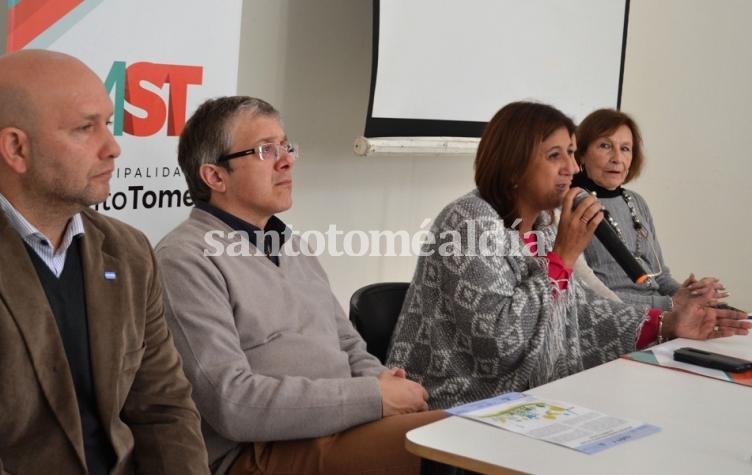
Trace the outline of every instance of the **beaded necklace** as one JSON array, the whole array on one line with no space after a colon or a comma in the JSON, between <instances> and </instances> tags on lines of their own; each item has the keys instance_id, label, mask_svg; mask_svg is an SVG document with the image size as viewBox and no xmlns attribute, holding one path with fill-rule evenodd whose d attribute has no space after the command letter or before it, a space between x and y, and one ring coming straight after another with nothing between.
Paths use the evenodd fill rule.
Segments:
<instances>
[{"instance_id":1,"label":"beaded necklace","mask_svg":"<svg viewBox=\"0 0 752 475\"><path fill-rule=\"evenodd\" d=\"M635 248L633 255L647 273L652 274L651 269L647 262L642 258L641 243L643 240L650 247L658 263L659 268L658 272L649 276L648 284L655 284L654 277L661 274L662 270L655 249L648 239L648 231L641 221L636 209L634 202L634 197L628 192L622 188L620 193L629 210L633 226L638 237L635 242ZM611 214L604 210L604 216L612 226L623 243L629 248L628 244L618 224Z\"/></svg>"},{"instance_id":2,"label":"beaded necklace","mask_svg":"<svg viewBox=\"0 0 752 475\"><path fill-rule=\"evenodd\" d=\"M643 239L647 239L648 235L648 231L642 223L637 212L634 202L634 197L624 189L621 190L621 195L629 210L634 228L637 233L637 235ZM606 213L605 216L608 221L615 229L618 235L624 244L628 245L618 224L610 213ZM639 254L639 249L640 245L639 240L636 243L635 254Z\"/></svg>"}]
</instances>

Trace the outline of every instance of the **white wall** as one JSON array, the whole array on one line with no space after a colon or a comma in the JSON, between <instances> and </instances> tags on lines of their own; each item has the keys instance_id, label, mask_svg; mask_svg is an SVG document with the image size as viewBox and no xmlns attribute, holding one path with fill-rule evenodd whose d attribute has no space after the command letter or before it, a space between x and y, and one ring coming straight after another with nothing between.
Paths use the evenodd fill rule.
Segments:
<instances>
[{"instance_id":1,"label":"white wall","mask_svg":"<svg viewBox=\"0 0 752 475\"><path fill-rule=\"evenodd\" d=\"M746 28L752 13L752 3L747 0L632 0L622 109L633 114L643 130L648 160L643 177L631 185L647 197L652 209L667 262L680 280L690 272L720 276L732 293L730 303L752 309L752 281L745 269L752 261L752 247L746 243L752 234L752 217L747 210L752 198L748 182L752 177L752 122L750 93L752 58L747 49L752 39ZM269 99L283 112L289 133L303 144L304 159L297 164L294 208L283 217L297 228L325 231L331 223L344 230L386 229L416 231L424 218L432 218L442 206L472 186L472 159L359 159L351 153L352 139L363 131L369 93L372 13L370 0L319 0L313 3L291 0L250 0L244 5L239 92ZM405 257L322 257L339 299L346 304L352 291L368 282L411 279L416 259Z\"/></svg>"},{"instance_id":2,"label":"white wall","mask_svg":"<svg viewBox=\"0 0 752 475\"><path fill-rule=\"evenodd\" d=\"M748 24L752 15L752 2L745 0L632 0L622 109L633 114L641 127L646 147L647 165L642 177L632 186L647 197L655 219L666 260L677 278L682 278L690 272L720 277L731 293L730 303L752 310L752 278L748 268L752 262L752 188L749 183L752 175L752 56L749 52L752 37Z\"/></svg>"}]
</instances>

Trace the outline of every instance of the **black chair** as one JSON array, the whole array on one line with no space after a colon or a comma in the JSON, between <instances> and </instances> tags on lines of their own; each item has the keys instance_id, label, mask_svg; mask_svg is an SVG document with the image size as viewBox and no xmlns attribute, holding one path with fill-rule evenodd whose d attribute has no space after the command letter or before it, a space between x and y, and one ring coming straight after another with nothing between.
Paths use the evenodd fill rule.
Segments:
<instances>
[{"instance_id":1,"label":"black chair","mask_svg":"<svg viewBox=\"0 0 752 475\"><path fill-rule=\"evenodd\" d=\"M392 333L400 313L409 284L404 282L370 284L357 290L351 298L350 303L349 319L365 341L367 345L367 351L378 358L384 364Z\"/></svg>"},{"instance_id":2,"label":"black chair","mask_svg":"<svg viewBox=\"0 0 752 475\"><path fill-rule=\"evenodd\" d=\"M402 307L409 284L404 282L370 284L359 289L351 296L349 318L367 344L367 351L378 358L381 362L385 363L388 346ZM475 473L425 459L421 463L421 475L471 475Z\"/></svg>"}]
</instances>

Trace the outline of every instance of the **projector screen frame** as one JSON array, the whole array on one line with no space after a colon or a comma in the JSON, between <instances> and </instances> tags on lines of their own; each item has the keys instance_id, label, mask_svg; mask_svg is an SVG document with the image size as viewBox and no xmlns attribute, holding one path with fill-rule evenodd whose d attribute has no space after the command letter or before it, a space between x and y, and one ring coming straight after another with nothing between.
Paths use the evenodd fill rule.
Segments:
<instances>
[{"instance_id":1,"label":"projector screen frame","mask_svg":"<svg viewBox=\"0 0 752 475\"><path fill-rule=\"evenodd\" d=\"M370 94L364 136L368 138L383 137L440 137L480 137L487 122L440 120L373 117L374 100L378 70L379 35L380 19L380 0L373 0L372 60ZM630 0L624 0L625 4L622 37L622 42L617 93L616 109L620 111L627 41L630 5Z\"/></svg>"}]
</instances>

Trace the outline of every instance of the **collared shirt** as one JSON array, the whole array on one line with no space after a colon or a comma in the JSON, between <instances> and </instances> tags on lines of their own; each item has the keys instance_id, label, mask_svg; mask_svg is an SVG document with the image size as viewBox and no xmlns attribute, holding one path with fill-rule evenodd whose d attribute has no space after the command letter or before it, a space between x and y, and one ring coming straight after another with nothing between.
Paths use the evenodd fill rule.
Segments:
<instances>
[{"instance_id":1,"label":"collared shirt","mask_svg":"<svg viewBox=\"0 0 752 475\"><path fill-rule=\"evenodd\" d=\"M34 250L55 276L59 277L63 270L68 249L76 236L81 235L85 233L82 219L80 213L75 214L67 223L66 229L59 247L55 249L49 239L45 236L18 211L13 206L4 196L0 193L0 208L4 213L12 228L16 230L26 244Z\"/></svg>"},{"instance_id":2,"label":"collared shirt","mask_svg":"<svg viewBox=\"0 0 752 475\"><path fill-rule=\"evenodd\" d=\"M275 216L271 217L263 230L254 225L231 214L204 201L196 201L195 206L200 209L209 213L221 220L234 230L246 233L250 242L258 249L262 250L267 257L276 265L280 266L280 251L286 240L287 236L290 231L286 224ZM259 238L263 239L263 242L259 244Z\"/></svg>"}]
</instances>

